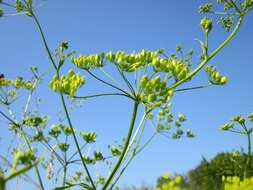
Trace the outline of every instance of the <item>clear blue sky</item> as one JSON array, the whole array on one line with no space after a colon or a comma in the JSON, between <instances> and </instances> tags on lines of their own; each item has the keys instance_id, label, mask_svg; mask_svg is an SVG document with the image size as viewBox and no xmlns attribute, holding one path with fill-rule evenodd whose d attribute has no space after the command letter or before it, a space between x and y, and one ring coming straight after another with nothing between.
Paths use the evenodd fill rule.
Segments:
<instances>
[{"instance_id":1,"label":"clear blue sky","mask_svg":"<svg viewBox=\"0 0 253 190\"><path fill-rule=\"evenodd\" d=\"M61 40L69 40L71 48L80 53L93 53L104 51L121 49L127 51L146 49L155 50L162 47L168 52L174 51L176 44L181 43L187 49L196 48L195 58L199 57L199 43L194 39L203 37L198 21L203 17L197 11L199 4L205 1L187 0L89 0L64 1L60 0L48 1L44 2L37 12L39 18L45 31L50 47L54 49ZM144 181L149 184L154 184L157 177L165 171L176 172L186 172L197 165L203 156L209 159L219 152L224 151L231 151L242 147L246 148L246 143L244 138L217 130L220 125L227 122L230 117L240 113L249 115L253 110L253 92L252 79L253 64L252 59L253 37L253 14L249 13L238 34L226 48L210 62L216 65L220 71L230 77L229 83L225 86L193 91L185 93L178 93L173 100L174 105L173 112L186 114L188 120L184 127L191 128L198 136L194 139L171 140L159 135L143 153L136 158L120 181L121 185L140 184ZM7 77L24 76L25 78L29 76L29 66L36 65L42 71L50 71L51 74L47 75L39 91L43 104L41 108L41 113L48 113L55 122L55 117L60 105L56 95L47 88L53 71L48 60L38 33L30 18L23 16L17 17L0 18L0 40L1 44L0 57L0 73L4 73ZM81 128L98 131L98 146L103 148L114 139L125 134L129 123L132 104L121 98L102 98L85 102L83 107L78 110L72 118L75 125ZM210 40L212 50L227 35L218 27L211 33ZM94 90L105 90L102 86L87 77L87 86L81 91L84 96ZM203 72L192 81L191 85L198 84L203 84L207 81ZM1 134L7 134L1 125ZM3 141L0 146L4 146Z\"/></svg>"}]
</instances>

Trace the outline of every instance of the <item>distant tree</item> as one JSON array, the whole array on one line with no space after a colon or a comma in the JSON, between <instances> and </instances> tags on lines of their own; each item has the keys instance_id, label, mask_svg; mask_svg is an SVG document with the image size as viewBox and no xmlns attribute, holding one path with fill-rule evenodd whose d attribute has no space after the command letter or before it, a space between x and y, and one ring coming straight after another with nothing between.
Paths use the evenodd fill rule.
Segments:
<instances>
[{"instance_id":1,"label":"distant tree","mask_svg":"<svg viewBox=\"0 0 253 190\"><path fill-rule=\"evenodd\" d=\"M222 177L233 176L237 176L242 179L244 176L244 167L243 167L247 158L247 154L243 153L235 152L233 153L221 153L217 154L214 158L209 161L204 158L201 162L199 166L192 170L188 172L189 182L189 189L192 190L221 190L222 188ZM251 166L247 169L251 171L253 169L253 165L251 163Z\"/></svg>"}]
</instances>

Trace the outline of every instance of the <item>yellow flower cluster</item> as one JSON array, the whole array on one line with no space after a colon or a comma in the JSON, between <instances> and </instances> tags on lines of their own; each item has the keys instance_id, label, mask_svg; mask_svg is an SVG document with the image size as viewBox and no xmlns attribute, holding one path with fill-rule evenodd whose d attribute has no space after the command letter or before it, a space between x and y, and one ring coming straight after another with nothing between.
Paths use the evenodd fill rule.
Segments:
<instances>
[{"instance_id":1,"label":"yellow flower cluster","mask_svg":"<svg viewBox=\"0 0 253 190\"><path fill-rule=\"evenodd\" d=\"M104 53L101 54L100 55L98 54L92 54L88 56L82 55L80 55L80 56L76 58L72 57L71 60L76 66L82 69L87 69L85 70L92 69L99 67L103 67L104 63L103 64L104 60Z\"/></svg>"},{"instance_id":2,"label":"yellow flower cluster","mask_svg":"<svg viewBox=\"0 0 253 190\"><path fill-rule=\"evenodd\" d=\"M85 82L85 78L80 75L79 73L77 74L75 74L73 70L69 70L67 74L68 75L62 75L60 79L59 80L56 74L50 82L50 88L54 90L55 91L60 91L70 96L71 97L73 97L75 93Z\"/></svg>"},{"instance_id":3,"label":"yellow flower cluster","mask_svg":"<svg viewBox=\"0 0 253 190\"><path fill-rule=\"evenodd\" d=\"M241 181L239 177L232 176L234 177L223 177L224 189L225 190L252 190L253 188L253 177L249 178L246 178L242 180Z\"/></svg>"},{"instance_id":4,"label":"yellow flower cluster","mask_svg":"<svg viewBox=\"0 0 253 190\"><path fill-rule=\"evenodd\" d=\"M173 179L172 180L168 174L166 175L164 175L163 178L167 180L168 180L168 182L161 185L163 186L156 188L156 190L185 190L187 189L183 188L180 187L182 182L183 181L182 176L177 176Z\"/></svg>"},{"instance_id":5,"label":"yellow flower cluster","mask_svg":"<svg viewBox=\"0 0 253 190\"><path fill-rule=\"evenodd\" d=\"M12 86L17 89L24 88L28 90L31 90L33 87L34 81L26 81L22 79L24 78L20 77L18 77L14 80L5 79L0 79L0 87L3 87Z\"/></svg>"},{"instance_id":6,"label":"yellow flower cluster","mask_svg":"<svg viewBox=\"0 0 253 190\"><path fill-rule=\"evenodd\" d=\"M163 52L163 49L159 49L159 50L153 52L148 50L143 50L138 53L133 52L133 53L128 54L123 52L124 51L119 51L115 54L111 52L106 53L106 57L109 61L118 65L123 71L132 72L136 70L138 68L145 66L149 64L153 61L153 59L157 58L157 56Z\"/></svg>"},{"instance_id":7,"label":"yellow flower cluster","mask_svg":"<svg viewBox=\"0 0 253 190\"><path fill-rule=\"evenodd\" d=\"M158 76L152 79L150 79L145 75L144 74L140 81L140 87L141 87L143 91L140 95L140 98L142 102L148 102L150 107L153 108L158 107L164 103L168 102L172 97L173 96L173 92L172 90L168 90L166 83L166 81L160 79L160 76Z\"/></svg>"},{"instance_id":8,"label":"yellow flower cluster","mask_svg":"<svg viewBox=\"0 0 253 190\"><path fill-rule=\"evenodd\" d=\"M189 71L189 67L188 65L183 63L182 60L177 60L174 58L160 58L156 57L158 58L153 59L153 64L155 71L164 72L170 72L174 75L173 76L180 80L185 78L188 75Z\"/></svg>"}]
</instances>

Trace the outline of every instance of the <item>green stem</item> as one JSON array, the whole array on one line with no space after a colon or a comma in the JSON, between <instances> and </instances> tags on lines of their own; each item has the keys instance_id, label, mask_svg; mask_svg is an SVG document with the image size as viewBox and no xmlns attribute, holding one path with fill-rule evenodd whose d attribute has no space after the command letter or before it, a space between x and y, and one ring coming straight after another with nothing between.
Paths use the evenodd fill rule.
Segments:
<instances>
[{"instance_id":1,"label":"green stem","mask_svg":"<svg viewBox=\"0 0 253 190\"><path fill-rule=\"evenodd\" d=\"M251 158L252 160L251 155L251 135L248 131L247 135L248 141L248 150L247 165L247 171L250 171L251 165ZM252 173L247 172L248 175Z\"/></svg>"},{"instance_id":2,"label":"green stem","mask_svg":"<svg viewBox=\"0 0 253 190\"><path fill-rule=\"evenodd\" d=\"M113 184L111 185L110 190L114 189L113 188L116 184L127 168L133 160L135 156L141 152L153 139L157 133L155 132L140 148L141 149L139 149L135 152L133 152L132 156L130 158L123 169L122 169L120 173L117 177Z\"/></svg>"},{"instance_id":3,"label":"green stem","mask_svg":"<svg viewBox=\"0 0 253 190\"><path fill-rule=\"evenodd\" d=\"M103 93L99 94L95 94L87 96L73 96L73 98L80 99L88 99L96 97L107 96L124 96L129 98L129 96L125 94L121 93Z\"/></svg>"},{"instance_id":4,"label":"green stem","mask_svg":"<svg viewBox=\"0 0 253 190\"><path fill-rule=\"evenodd\" d=\"M240 27L244 17L242 16L240 16L236 26L234 29L227 38L222 42L218 48L217 48L204 60L200 63L198 67L185 78L176 82L170 86L168 90L170 90L174 89L183 83L189 80L190 79L200 71L208 62L209 61L220 51L227 45L236 34L238 31Z\"/></svg>"},{"instance_id":5,"label":"green stem","mask_svg":"<svg viewBox=\"0 0 253 190\"><path fill-rule=\"evenodd\" d=\"M50 51L45 37L44 33L40 24L37 18L33 12L32 11L32 16L39 31L43 41L43 43L45 47L46 51L53 66L56 71L57 69L57 67Z\"/></svg>"},{"instance_id":6,"label":"green stem","mask_svg":"<svg viewBox=\"0 0 253 190\"><path fill-rule=\"evenodd\" d=\"M68 112L64 98L63 94L60 90L60 95L62 104L64 109L65 114L67 118L69 126L70 126L72 135L74 139L74 141L78 151L78 153L82 162L82 164L87 174L93 188L96 189L96 187L93 181L89 171L84 160L81 152L81 148L80 147L76 136L75 133L70 117ZM57 71L57 75L59 78L59 74Z\"/></svg>"},{"instance_id":7,"label":"green stem","mask_svg":"<svg viewBox=\"0 0 253 190\"><path fill-rule=\"evenodd\" d=\"M44 190L44 188L41 176L37 165L35 165L35 171L40 185L40 189L43 190ZM32 151L32 149L28 140L26 137L26 135L24 133L22 129L21 130L22 136L25 141L26 144L30 151Z\"/></svg>"},{"instance_id":8,"label":"green stem","mask_svg":"<svg viewBox=\"0 0 253 190\"><path fill-rule=\"evenodd\" d=\"M54 155L59 162L62 166L64 165L64 161L58 153L54 150L50 144L45 141L47 140L42 140L41 144L46 147L47 150L54 154Z\"/></svg>"},{"instance_id":9,"label":"green stem","mask_svg":"<svg viewBox=\"0 0 253 190\"><path fill-rule=\"evenodd\" d=\"M82 161L82 163L86 172L91 183L93 188L96 189L96 188L90 174L88 169L82 156L81 150L79 145L78 142L77 138L74 131L70 118L66 105L63 94L60 90L60 96L61 100L64 110L66 116L70 127L71 129L72 135L80 157ZM44 45L46 49L46 51L52 64L56 71L58 79L60 77L58 69L55 63L51 53L48 47L46 39L41 26L38 20L33 12L32 13L32 17L33 17L37 27L38 27L39 31L43 41Z\"/></svg>"},{"instance_id":10,"label":"green stem","mask_svg":"<svg viewBox=\"0 0 253 190\"><path fill-rule=\"evenodd\" d=\"M90 71L88 70L86 70L88 73L89 74L97 80L111 87L120 91L125 94L130 98L134 100L134 98L126 91L118 87L103 80L98 77Z\"/></svg>"},{"instance_id":11,"label":"green stem","mask_svg":"<svg viewBox=\"0 0 253 190\"><path fill-rule=\"evenodd\" d=\"M146 119L147 113L144 113L138 126L131 140L131 142L130 142L126 152L125 154L126 156L135 142L138 134Z\"/></svg>"},{"instance_id":12,"label":"green stem","mask_svg":"<svg viewBox=\"0 0 253 190\"><path fill-rule=\"evenodd\" d=\"M209 85L204 85L200 86L192 87L180 89L175 90L174 92L179 92L191 90L200 89L209 87L213 85L214 84L207 84Z\"/></svg>"},{"instance_id":13,"label":"green stem","mask_svg":"<svg viewBox=\"0 0 253 190\"><path fill-rule=\"evenodd\" d=\"M205 41L206 39L205 43L206 47L206 53L208 57L209 45L209 32L205 31Z\"/></svg>"},{"instance_id":14,"label":"green stem","mask_svg":"<svg viewBox=\"0 0 253 190\"><path fill-rule=\"evenodd\" d=\"M248 130L245 124L246 123L240 123L245 132L245 133L247 136L248 146L248 150L246 164L244 171L244 175L245 179L247 176L248 178L250 173L249 172L251 165L251 158L252 160L251 155L251 131Z\"/></svg>"},{"instance_id":15,"label":"green stem","mask_svg":"<svg viewBox=\"0 0 253 190\"><path fill-rule=\"evenodd\" d=\"M62 186L65 186L66 180L67 166L66 165L64 166L63 177L62 182Z\"/></svg>"},{"instance_id":16,"label":"green stem","mask_svg":"<svg viewBox=\"0 0 253 190\"><path fill-rule=\"evenodd\" d=\"M119 82L118 82L107 72L101 67L99 68L106 77L108 77L108 79L110 79L115 85L122 86Z\"/></svg>"},{"instance_id":17,"label":"green stem","mask_svg":"<svg viewBox=\"0 0 253 190\"><path fill-rule=\"evenodd\" d=\"M135 101L131 120L129 128L128 135L127 135L124 147L120 156L111 173L107 179L102 189L102 190L106 190L107 188L110 184L113 178L120 166L122 162L130 142L131 136L133 131L136 118L138 109L139 102L137 102Z\"/></svg>"},{"instance_id":18,"label":"green stem","mask_svg":"<svg viewBox=\"0 0 253 190\"><path fill-rule=\"evenodd\" d=\"M75 152L68 158L67 163L71 162L71 161L78 153L78 151ZM87 144L86 142L81 148L81 152L83 149Z\"/></svg>"},{"instance_id":19,"label":"green stem","mask_svg":"<svg viewBox=\"0 0 253 190\"><path fill-rule=\"evenodd\" d=\"M122 70L116 65L115 65L117 69L120 74L120 75L128 87L129 89L132 93L135 98L136 96L135 91L131 84L127 79Z\"/></svg>"},{"instance_id":20,"label":"green stem","mask_svg":"<svg viewBox=\"0 0 253 190\"><path fill-rule=\"evenodd\" d=\"M30 150L32 151L32 149L28 140L20 125L18 124L4 113L1 111L0 110L0 114L5 118L15 125L16 126L20 127L20 129L22 137L24 140L26 144L26 145L29 149ZM44 188L41 177L39 170L37 165L35 165L35 170L40 186L40 190L44 190Z\"/></svg>"},{"instance_id":21,"label":"green stem","mask_svg":"<svg viewBox=\"0 0 253 190\"><path fill-rule=\"evenodd\" d=\"M1 2L0 4L13 8L17 8L16 7L10 4L5 2Z\"/></svg>"}]
</instances>

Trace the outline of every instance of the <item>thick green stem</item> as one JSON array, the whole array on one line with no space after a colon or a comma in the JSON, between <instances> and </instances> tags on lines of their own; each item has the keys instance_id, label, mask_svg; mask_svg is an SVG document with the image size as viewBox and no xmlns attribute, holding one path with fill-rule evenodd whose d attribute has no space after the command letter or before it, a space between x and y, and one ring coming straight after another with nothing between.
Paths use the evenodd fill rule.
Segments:
<instances>
[{"instance_id":1,"label":"thick green stem","mask_svg":"<svg viewBox=\"0 0 253 190\"><path fill-rule=\"evenodd\" d=\"M127 162L123 169L120 172L116 179L113 183L110 188L110 190L113 190L113 188L116 184L127 168L133 160L137 154L139 154L153 139L157 133L154 133L139 149L133 152L132 156L130 158Z\"/></svg>"},{"instance_id":2,"label":"thick green stem","mask_svg":"<svg viewBox=\"0 0 253 190\"><path fill-rule=\"evenodd\" d=\"M129 128L128 135L127 135L124 147L120 156L111 173L107 179L102 189L102 190L106 190L107 188L110 184L114 176L122 163L124 157L129 145L132 134L134 127L135 122L137 114L139 102L136 102L135 100L133 110L131 122Z\"/></svg>"},{"instance_id":3,"label":"thick green stem","mask_svg":"<svg viewBox=\"0 0 253 190\"><path fill-rule=\"evenodd\" d=\"M249 132L247 132L248 145L248 149L247 162L246 166L247 168L245 170L245 174L246 176L244 177L250 177L248 176L252 173L249 173L251 166L251 158L252 160L251 153L251 133Z\"/></svg>"},{"instance_id":4,"label":"thick green stem","mask_svg":"<svg viewBox=\"0 0 253 190\"><path fill-rule=\"evenodd\" d=\"M236 34L238 31L240 27L244 17L242 16L240 16L236 26L234 29L226 39L223 43L221 43L219 47L214 50L209 56L202 61L197 68L186 77L183 79L176 82L169 87L169 91L170 90L174 89L183 83L189 80L201 70L208 62L209 61L219 52L227 45Z\"/></svg>"},{"instance_id":5,"label":"thick green stem","mask_svg":"<svg viewBox=\"0 0 253 190\"><path fill-rule=\"evenodd\" d=\"M241 125L245 132L246 133L243 133L247 135L248 149L246 163L244 170L244 176L245 178L250 176L251 173L249 172L251 167L251 158L252 160L251 155L251 131L248 130L245 124L246 123L241 123Z\"/></svg>"}]
</instances>

